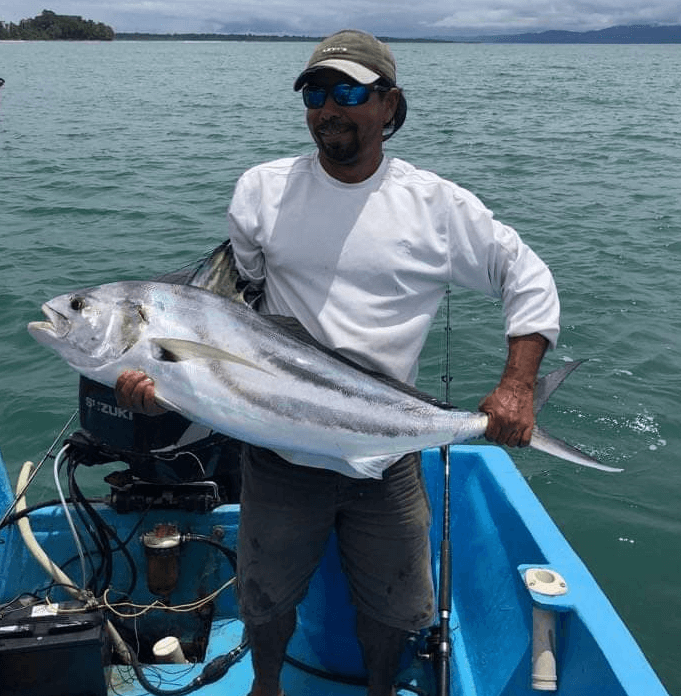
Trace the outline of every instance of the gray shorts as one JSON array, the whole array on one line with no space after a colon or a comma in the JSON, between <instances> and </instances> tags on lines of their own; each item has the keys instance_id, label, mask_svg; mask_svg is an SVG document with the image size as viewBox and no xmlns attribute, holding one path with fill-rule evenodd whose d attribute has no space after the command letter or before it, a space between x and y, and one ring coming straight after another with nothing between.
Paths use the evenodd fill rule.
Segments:
<instances>
[{"instance_id":1,"label":"gray shorts","mask_svg":"<svg viewBox=\"0 0 681 696\"><path fill-rule=\"evenodd\" d=\"M238 545L238 579L240 612L245 622L256 624L266 623L295 607L305 596L310 580L322 557L331 531L336 530L343 567L348 579L355 607L369 617L395 628L417 631L433 623L434 597L429 544L430 508L423 482L419 454L408 455L387 469L382 480L350 478L335 472L290 464L268 450L247 446L245 450Z\"/></svg>"}]
</instances>

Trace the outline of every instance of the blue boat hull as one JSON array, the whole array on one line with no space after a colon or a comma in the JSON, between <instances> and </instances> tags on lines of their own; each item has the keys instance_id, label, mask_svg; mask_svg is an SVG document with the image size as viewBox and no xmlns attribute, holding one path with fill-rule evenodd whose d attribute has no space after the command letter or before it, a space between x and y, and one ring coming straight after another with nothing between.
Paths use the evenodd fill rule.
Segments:
<instances>
[{"instance_id":1,"label":"blue boat hull","mask_svg":"<svg viewBox=\"0 0 681 696\"><path fill-rule=\"evenodd\" d=\"M558 694L612 696L661 696L667 693L630 634L584 565L572 550L504 451L492 446L459 446L451 448L451 565L453 593L450 674L452 696L523 696L537 693L532 687L533 655L533 609L544 609L555 619L555 656ZM287 696L363 694L364 667L354 632L354 613L333 538L299 613L298 627L290 645L282 679ZM174 635L190 641L197 620L210 623L209 637L199 664L144 668L150 681L165 689L176 689L196 677L206 663L238 646L244 631L238 616L233 587L213 599L210 615L204 618L161 610L148 611L138 617L138 630ZM136 604L148 605L156 599L144 582L145 555L135 537L157 524L172 522L188 533L219 537L222 544L235 547L239 516L239 505L222 505L208 513L158 509L122 514L101 503L95 508L122 540L130 537L129 550L140 575L133 597ZM190 545L181 554L177 587L169 597L170 606L184 605L222 586L233 573L229 563L210 546ZM0 604L5 605L23 592L32 592L49 584L48 576L29 553L15 524L0 532ZM68 573L79 576L73 543L61 506L50 506L31 513L30 521L37 540L57 565L67 564ZM419 656L427 646L427 634L413 640L404 656L399 693L436 694L432 663ZM443 496L440 451L427 450L422 460L433 513L431 536L434 578L438 578ZM247 696L253 678L249 655L244 655L219 681L202 687L197 693L207 696ZM550 597L528 589L523 576L529 566L560 574L566 583L565 594ZM103 667L109 694L147 694L127 665ZM116 562L110 586L119 590L130 585L130 564ZM0 512L5 510L14 497L4 467L0 467ZM0 633L0 686L2 682L2 660L19 660ZM35 691L28 690L16 696L35 696ZM107 600L114 605L118 597L113 593ZM55 600L66 596L54 589Z\"/></svg>"}]
</instances>

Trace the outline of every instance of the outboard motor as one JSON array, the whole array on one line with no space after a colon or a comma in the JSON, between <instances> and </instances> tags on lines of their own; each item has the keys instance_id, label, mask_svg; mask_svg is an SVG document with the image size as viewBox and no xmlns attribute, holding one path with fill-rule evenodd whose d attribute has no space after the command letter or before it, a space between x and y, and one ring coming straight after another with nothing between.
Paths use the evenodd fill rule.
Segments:
<instances>
[{"instance_id":1,"label":"outboard motor","mask_svg":"<svg viewBox=\"0 0 681 696\"><path fill-rule=\"evenodd\" d=\"M83 463L125 462L130 468L127 477L118 476L108 482L120 488L138 481L171 490L176 486L206 482L217 486L219 490L217 503L238 502L240 486L240 462L241 442L194 423L176 413L170 412L156 416L137 414L118 406L113 389L81 376L79 390L79 415L82 430L71 437L71 443L83 452Z\"/></svg>"}]
</instances>

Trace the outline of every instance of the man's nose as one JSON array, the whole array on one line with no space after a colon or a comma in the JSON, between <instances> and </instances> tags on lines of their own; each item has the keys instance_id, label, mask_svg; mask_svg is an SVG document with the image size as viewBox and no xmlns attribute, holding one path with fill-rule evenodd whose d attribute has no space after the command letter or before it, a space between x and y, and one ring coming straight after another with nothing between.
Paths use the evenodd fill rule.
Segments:
<instances>
[{"instance_id":1,"label":"man's nose","mask_svg":"<svg viewBox=\"0 0 681 696\"><path fill-rule=\"evenodd\" d=\"M338 105L332 95L329 93L324 103L320 109L320 114L319 114L321 118L329 118L333 116L336 116L342 113L344 108Z\"/></svg>"}]
</instances>

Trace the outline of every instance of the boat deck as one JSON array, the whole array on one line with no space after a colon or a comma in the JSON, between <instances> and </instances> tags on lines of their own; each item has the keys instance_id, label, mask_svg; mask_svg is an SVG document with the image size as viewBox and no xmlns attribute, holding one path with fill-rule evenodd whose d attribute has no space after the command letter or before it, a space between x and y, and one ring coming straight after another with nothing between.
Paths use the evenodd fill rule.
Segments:
<instances>
[{"instance_id":1,"label":"boat deck","mask_svg":"<svg viewBox=\"0 0 681 696\"><path fill-rule=\"evenodd\" d=\"M663 696L667 693L598 585L563 537L504 451L494 447L459 446L451 448L451 518L453 606L450 626L453 653L450 668L451 696L529 696L537 692L532 689L533 610L547 610L553 617L558 694L589 696ZM333 539L299 612L299 624L288 651L290 657L322 672L339 674L353 682L365 675L354 631L354 612ZM208 513L158 509L122 514L104 504L96 506L103 519L124 539L139 574L135 583L130 576L130 566L117 552L110 586L117 590L107 599L113 607L130 586L135 603L146 607L159 598L147 589L145 554L138 537L157 524L175 523L185 532L219 538L224 545L235 549L239 515L239 505L223 505ZM202 643L205 653L198 665L145 666L149 681L170 692L189 683L211 659L229 652L241 643L243 627L239 619L232 585L211 601L208 638L196 639L206 615L199 610L182 614L165 609L145 611L127 624L134 626L128 642L145 634L178 636L183 644ZM211 593L226 583L234 573L222 554L209 545L189 544L182 550L177 588L166 600L176 608ZM8 570L0 581L0 601L6 603L21 593L46 587L49 582L12 525L1 532L0 567ZM54 561L75 578L80 578L77 559L61 506L52 506L32 512L30 519L37 540ZM282 682L288 696L354 696L366 693L361 686L325 679L286 663ZM440 452L428 449L422 461L433 514L432 537L434 578L438 578L443 498ZM414 655L426 645L422 635L406 656L400 679L409 684L397 694L434 694L433 666ZM251 659L247 653L217 682L204 686L198 693L208 696L247 696L252 680ZM527 588L522 574L530 566L562 575L568 585L564 594L550 598ZM107 694L146 695L128 667L115 665L107 669L111 680ZM6 480L0 484L0 507L7 506L13 495ZM55 587L50 593L56 602L64 592Z\"/></svg>"}]
</instances>

